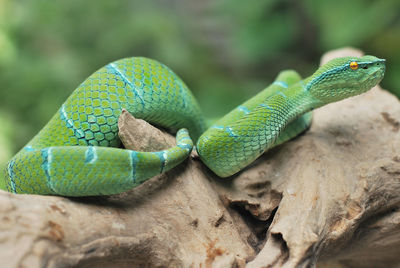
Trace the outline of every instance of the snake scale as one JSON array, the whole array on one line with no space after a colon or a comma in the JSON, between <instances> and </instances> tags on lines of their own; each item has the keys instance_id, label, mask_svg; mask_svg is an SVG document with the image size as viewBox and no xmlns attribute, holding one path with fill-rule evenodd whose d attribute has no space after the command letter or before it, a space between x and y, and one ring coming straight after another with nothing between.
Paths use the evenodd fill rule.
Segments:
<instances>
[{"instance_id":1,"label":"snake scale","mask_svg":"<svg viewBox=\"0 0 400 268\"><path fill-rule=\"evenodd\" d=\"M284 71L279 74L274 83L232 111L208 128L197 102L183 81L166 66L154 60L140 57L122 59L111 63L92 74L74 91L44 128L23 148L9 161L5 169L6 190L15 193L74 196L109 195L123 192L132 188L152 177L173 168L186 159L192 150L194 139L198 154L204 163L220 177L228 177L240 171L267 150L292 138L308 128L311 122L311 110L332 102L363 93L382 81L385 70L385 60L370 56L337 58L320 67L312 76L303 79L294 71ZM176 146L159 152L139 152L121 148L118 132L117 120L123 108L127 110L136 117L176 132Z\"/></svg>"}]
</instances>

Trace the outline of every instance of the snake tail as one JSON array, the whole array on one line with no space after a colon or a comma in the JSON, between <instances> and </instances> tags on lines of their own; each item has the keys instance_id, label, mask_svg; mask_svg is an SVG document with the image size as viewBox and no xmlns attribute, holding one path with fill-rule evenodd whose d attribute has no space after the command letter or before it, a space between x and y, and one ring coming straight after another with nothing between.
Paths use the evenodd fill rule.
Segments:
<instances>
[{"instance_id":1,"label":"snake tail","mask_svg":"<svg viewBox=\"0 0 400 268\"><path fill-rule=\"evenodd\" d=\"M10 161L7 167L7 171L10 176L8 182L8 189L15 193L33 193L47 195L79 196L106 195L121 193L141 184L149 178L169 170L184 161L192 151L193 143L186 129L180 129L176 135L177 145L169 149L157 152L139 152L131 150L93 146L57 146L34 150L27 150L21 153L21 157Z\"/></svg>"}]
</instances>

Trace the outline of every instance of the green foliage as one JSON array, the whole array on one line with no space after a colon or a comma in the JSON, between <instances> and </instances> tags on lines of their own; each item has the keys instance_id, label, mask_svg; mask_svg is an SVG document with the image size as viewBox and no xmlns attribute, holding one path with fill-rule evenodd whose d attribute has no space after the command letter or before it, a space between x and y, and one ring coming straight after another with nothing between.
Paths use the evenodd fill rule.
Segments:
<instances>
[{"instance_id":1,"label":"green foliage","mask_svg":"<svg viewBox=\"0 0 400 268\"><path fill-rule=\"evenodd\" d=\"M293 1L289 0L251 0L247 1L231 0L207 0L201 1L171 0L131 1L127 0L115 1L102 0L90 1L0 0L0 108L13 118L14 135L11 142L13 151L18 150L45 124L71 92L89 75L100 67L116 59L133 56L145 56L157 59L172 68L187 83L199 100L207 116L215 117L223 114L270 83L276 74L282 69L293 68L299 70L302 75L309 75L317 66L320 55L327 50L344 46L353 46L361 48L369 54L388 59L387 73L383 82L384 87L391 89L400 96L399 84L400 60L400 22L399 18L400 2L396 0L379 1L353 0L322 1L318 0Z\"/></svg>"}]
</instances>

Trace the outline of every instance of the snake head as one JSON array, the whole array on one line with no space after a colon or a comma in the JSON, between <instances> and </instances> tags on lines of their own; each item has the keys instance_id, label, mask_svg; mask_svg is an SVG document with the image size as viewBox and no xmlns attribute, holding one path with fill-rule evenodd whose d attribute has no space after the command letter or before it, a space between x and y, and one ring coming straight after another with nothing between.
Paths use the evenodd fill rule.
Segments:
<instances>
[{"instance_id":1,"label":"snake head","mask_svg":"<svg viewBox=\"0 0 400 268\"><path fill-rule=\"evenodd\" d=\"M385 60L372 56L367 55L362 57L346 57L333 59L318 69L311 77L306 86L307 90L311 93L313 97L325 103L335 102L345 98L357 95L367 91L379 83L383 78L385 70Z\"/></svg>"}]
</instances>

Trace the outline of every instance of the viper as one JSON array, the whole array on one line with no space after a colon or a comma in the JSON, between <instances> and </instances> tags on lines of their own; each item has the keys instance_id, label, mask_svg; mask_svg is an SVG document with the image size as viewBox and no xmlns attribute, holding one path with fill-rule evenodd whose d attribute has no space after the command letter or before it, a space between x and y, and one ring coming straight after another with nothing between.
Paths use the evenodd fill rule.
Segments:
<instances>
[{"instance_id":1,"label":"viper","mask_svg":"<svg viewBox=\"0 0 400 268\"><path fill-rule=\"evenodd\" d=\"M203 162L216 174L221 177L228 177L242 170L267 150L296 136L307 129L311 122L311 111L324 105L366 92L382 80L385 72L385 60L372 56L335 58L322 66L311 76L303 79L294 71L289 70L281 72L272 84L213 124L208 126L196 100L186 85L172 70L155 60L139 57L122 59L106 65L87 78L69 97L43 129L9 161L5 169L6 188L9 192L49 195L78 196L105 195L120 193L135 187L151 177L171 169L186 159L191 152L195 141L197 153ZM166 150L155 152L140 152L121 148L121 142L118 136L118 118L124 108L134 116L176 133L176 146Z\"/></svg>"}]
</instances>

